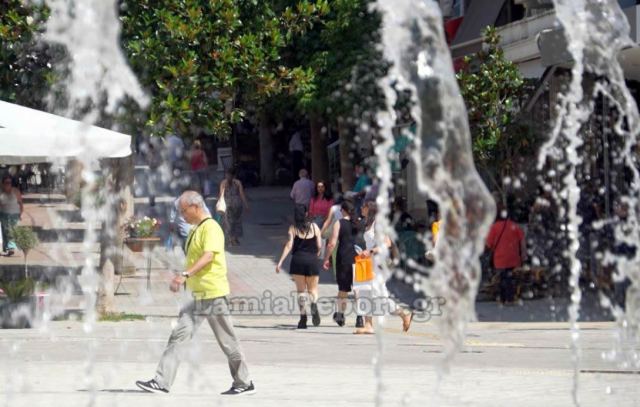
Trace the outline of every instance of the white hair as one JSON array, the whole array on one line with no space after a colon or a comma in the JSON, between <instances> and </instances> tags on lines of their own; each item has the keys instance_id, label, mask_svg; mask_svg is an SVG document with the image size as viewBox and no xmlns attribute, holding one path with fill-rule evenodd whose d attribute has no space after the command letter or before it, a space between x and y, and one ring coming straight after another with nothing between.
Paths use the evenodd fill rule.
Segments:
<instances>
[{"instance_id":1,"label":"white hair","mask_svg":"<svg viewBox=\"0 0 640 407\"><path fill-rule=\"evenodd\" d=\"M198 206L199 208L204 209L205 205L204 199L198 192L189 190L191 191L185 191L180 197L180 202L189 206L194 205Z\"/></svg>"}]
</instances>

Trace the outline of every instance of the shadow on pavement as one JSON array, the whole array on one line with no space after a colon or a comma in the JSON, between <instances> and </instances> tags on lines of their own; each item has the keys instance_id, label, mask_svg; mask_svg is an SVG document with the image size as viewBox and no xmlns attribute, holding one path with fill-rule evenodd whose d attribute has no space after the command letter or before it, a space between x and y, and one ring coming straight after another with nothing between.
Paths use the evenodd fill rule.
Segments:
<instances>
[{"instance_id":1,"label":"shadow on pavement","mask_svg":"<svg viewBox=\"0 0 640 407\"><path fill-rule=\"evenodd\" d=\"M153 394L151 393L143 390L135 389L99 389L101 390L96 390L97 392L102 393L108 393L139 394ZM80 392L92 392L91 390L83 389L81 389L76 391Z\"/></svg>"}]
</instances>

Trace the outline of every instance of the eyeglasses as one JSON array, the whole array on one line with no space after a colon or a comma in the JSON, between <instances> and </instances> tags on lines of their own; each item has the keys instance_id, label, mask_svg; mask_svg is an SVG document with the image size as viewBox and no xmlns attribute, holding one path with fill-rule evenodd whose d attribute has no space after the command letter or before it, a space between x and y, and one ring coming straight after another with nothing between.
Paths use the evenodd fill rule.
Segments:
<instances>
[{"instance_id":1,"label":"eyeglasses","mask_svg":"<svg viewBox=\"0 0 640 407\"><path fill-rule=\"evenodd\" d=\"M180 206L180 208L179 209L181 214L184 214L188 208L192 207L194 205L186 205L184 206Z\"/></svg>"}]
</instances>

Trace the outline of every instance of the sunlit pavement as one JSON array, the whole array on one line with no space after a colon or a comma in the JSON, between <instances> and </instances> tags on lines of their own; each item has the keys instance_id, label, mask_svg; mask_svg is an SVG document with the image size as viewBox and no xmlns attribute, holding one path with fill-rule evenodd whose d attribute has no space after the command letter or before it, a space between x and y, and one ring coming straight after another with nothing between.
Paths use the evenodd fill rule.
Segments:
<instances>
[{"instance_id":1,"label":"sunlit pavement","mask_svg":"<svg viewBox=\"0 0 640 407\"><path fill-rule=\"evenodd\" d=\"M144 394L134 386L135 380L151 378L171 328L172 318L154 318L149 321L98 323L87 334L81 322L55 322L44 328L28 330L5 330L0 340L0 358L2 365L2 401L9 406L93 405L160 406L183 402L189 405L287 406L374 405L377 384L372 363L377 349L376 337L351 335L352 326L338 328L326 317L320 327L300 331L295 329L296 317L236 317L235 321L257 390L256 395L230 398L218 395L230 386L231 381L224 358L207 326L203 324L194 340L186 347L185 357L170 395ZM501 406L516 403L520 406L570 406L573 375L567 325L558 323L533 324L483 323L472 324L464 352L456 354L450 372L438 383L438 367L443 355L443 345L433 324L415 323L409 333L401 334L399 321L391 319L383 336L384 349L382 382L384 405ZM611 323L593 323L583 326L581 371L578 394L583 406L635 406L640 398L637 374L620 370L602 360L601 354L610 348Z\"/></svg>"},{"instance_id":2,"label":"sunlit pavement","mask_svg":"<svg viewBox=\"0 0 640 407\"><path fill-rule=\"evenodd\" d=\"M288 406L375 405L378 385L382 384L382 405L434 406L568 406L572 404L573 369L568 324L555 322L528 322L533 315L536 321L554 321L557 309L566 304L560 300L553 302L554 314L541 312L549 309L548 301L527 302L521 307L500 307L493 303L477 304L480 320L515 321L521 322L479 322L471 325L463 351L455 355L448 374L438 380L445 342L440 338L435 323L415 322L409 333L402 334L399 319L389 317L383 338L384 348L382 382L377 382L373 365L378 347L375 336L356 336L352 334L355 317L349 315L346 327L339 328L331 320L329 310L320 327L296 331L297 316L235 316L234 320L258 394L236 398L219 396L231 383L226 362L206 324L201 327L194 341L186 347L185 359L170 395L144 394L135 386L134 381L152 377L178 311L180 297L169 292L167 284L171 274L159 259L154 257L150 289L145 288L144 255L135 255L136 273L123 279L116 300L117 310L147 315L147 321L109 323L101 322L88 326L76 321L53 322L44 327L28 330L2 330L0 337L0 402L7 406L68 405L174 406L181 401L189 405ZM252 209L246 218L243 244L228 251L229 275L235 302L240 297L262 297L267 290L274 296L289 297L294 285L286 274L276 274L274 268L285 238L290 206L285 188L249 189ZM640 397L637 372L619 369L601 357L614 347L614 324L610 322L582 323L580 375L578 395L582 406L636 406ZM329 273L322 277L320 294L329 301L336 292Z\"/></svg>"}]
</instances>

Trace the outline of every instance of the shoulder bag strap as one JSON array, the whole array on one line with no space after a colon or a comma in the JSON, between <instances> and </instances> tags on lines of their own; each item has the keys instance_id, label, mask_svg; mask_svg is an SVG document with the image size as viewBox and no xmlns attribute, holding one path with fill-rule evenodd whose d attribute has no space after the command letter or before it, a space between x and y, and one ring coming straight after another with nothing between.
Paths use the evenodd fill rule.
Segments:
<instances>
[{"instance_id":1,"label":"shoulder bag strap","mask_svg":"<svg viewBox=\"0 0 640 407\"><path fill-rule=\"evenodd\" d=\"M210 220L213 218L207 217L198 224L191 233L187 242L185 246L185 253L187 253L193 238L199 227L208 220Z\"/></svg>"},{"instance_id":2,"label":"shoulder bag strap","mask_svg":"<svg viewBox=\"0 0 640 407\"><path fill-rule=\"evenodd\" d=\"M505 219L503 228L496 243L492 249L492 252L496 250L502 237L507 225L507 219L506 221Z\"/></svg>"}]
</instances>

